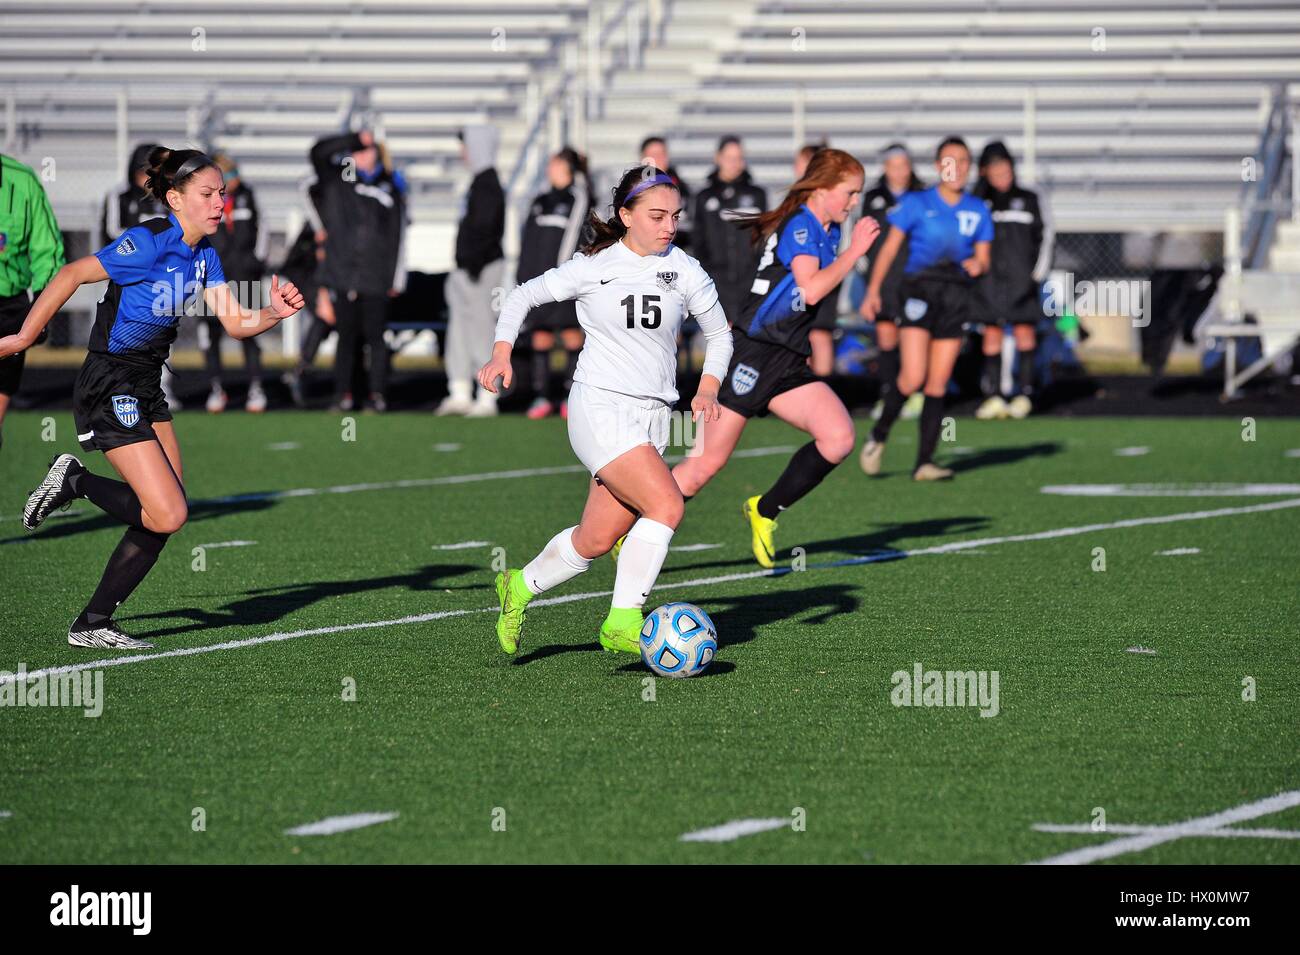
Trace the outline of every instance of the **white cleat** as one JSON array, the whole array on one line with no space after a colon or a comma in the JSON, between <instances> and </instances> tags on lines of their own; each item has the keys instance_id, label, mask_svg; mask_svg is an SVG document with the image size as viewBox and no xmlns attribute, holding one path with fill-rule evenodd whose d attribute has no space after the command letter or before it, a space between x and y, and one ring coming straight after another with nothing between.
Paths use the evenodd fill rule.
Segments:
<instances>
[{"instance_id":1,"label":"white cleat","mask_svg":"<svg viewBox=\"0 0 1300 955\"><path fill-rule=\"evenodd\" d=\"M885 444L869 437L860 454L859 462L862 469L868 476L877 476L880 472Z\"/></svg>"},{"instance_id":2,"label":"white cleat","mask_svg":"<svg viewBox=\"0 0 1300 955\"><path fill-rule=\"evenodd\" d=\"M76 630L70 629L68 635L68 644L76 647L105 649L152 649L154 645L146 641L135 639L123 632L114 621L109 620L99 626Z\"/></svg>"},{"instance_id":3,"label":"white cleat","mask_svg":"<svg viewBox=\"0 0 1300 955\"><path fill-rule=\"evenodd\" d=\"M1019 420L1028 417L1033 409L1032 401L1026 396L1022 394L1014 397L1008 405L1008 411L1009 417Z\"/></svg>"},{"instance_id":4,"label":"white cleat","mask_svg":"<svg viewBox=\"0 0 1300 955\"><path fill-rule=\"evenodd\" d=\"M954 475L953 470L936 465L932 463L925 463L916 469L913 475L914 481L938 481L951 479Z\"/></svg>"},{"instance_id":5,"label":"white cleat","mask_svg":"<svg viewBox=\"0 0 1300 955\"><path fill-rule=\"evenodd\" d=\"M468 414L473 407L473 403L469 399L459 398L448 396L442 400L435 412L436 416L464 415Z\"/></svg>"},{"instance_id":6,"label":"white cleat","mask_svg":"<svg viewBox=\"0 0 1300 955\"><path fill-rule=\"evenodd\" d=\"M268 400L265 392L260 383L252 383L249 388L246 400L245 411L251 413L262 413L266 411L268 404Z\"/></svg>"},{"instance_id":7,"label":"white cleat","mask_svg":"<svg viewBox=\"0 0 1300 955\"><path fill-rule=\"evenodd\" d=\"M995 420L1007 418L1009 412L1008 405L1001 396L994 395L984 400L975 412L976 420Z\"/></svg>"},{"instance_id":8,"label":"white cleat","mask_svg":"<svg viewBox=\"0 0 1300 955\"><path fill-rule=\"evenodd\" d=\"M41 484L30 494L25 507L22 519L24 527L30 531L37 529L53 511L70 503L75 498L68 484L69 474L83 469L81 462L72 454L64 453L56 457Z\"/></svg>"}]
</instances>

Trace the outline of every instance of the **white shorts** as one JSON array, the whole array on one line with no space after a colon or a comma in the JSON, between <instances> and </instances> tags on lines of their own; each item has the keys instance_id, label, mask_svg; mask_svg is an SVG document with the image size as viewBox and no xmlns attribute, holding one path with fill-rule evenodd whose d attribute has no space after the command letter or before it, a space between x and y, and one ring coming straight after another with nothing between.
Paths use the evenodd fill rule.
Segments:
<instances>
[{"instance_id":1,"label":"white shorts","mask_svg":"<svg viewBox=\"0 0 1300 955\"><path fill-rule=\"evenodd\" d=\"M671 407L662 400L637 398L575 382L568 397L568 434L572 448L581 462L593 475L619 456L642 444L651 444L661 456L667 447L670 433Z\"/></svg>"}]
</instances>

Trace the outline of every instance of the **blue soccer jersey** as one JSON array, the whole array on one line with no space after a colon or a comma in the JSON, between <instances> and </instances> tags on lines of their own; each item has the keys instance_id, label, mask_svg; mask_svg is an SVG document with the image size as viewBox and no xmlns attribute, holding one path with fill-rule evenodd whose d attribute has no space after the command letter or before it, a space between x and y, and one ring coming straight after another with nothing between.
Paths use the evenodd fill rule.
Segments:
<instances>
[{"instance_id":1,"label":"blue soccer jersey","mask_svg":"<svg viewBox=\"0 0 1300 955\"><path fill-rule=\"evenodd\" d=\"M816 258L819 270L833 263L837 255L841 232L839 225L832 223L827 230L805 204L801 205L769 236L763 251L743 314L738 320L732 317L736 327L753 340L777 344L803 354L809 354L808 334L816 314L816 309L806 304L796 285L791 266L795 257L807 255Z\"/></svg>"},{"instance_id":2,"label":"blue soccer jersey","mask_svg":"<svg viewBox=\"0 0 1300 955\"><path fill-rule=\"evenodd\" d=\"M975 242L992 242L994 229L989 209L981 200L964 193L955 205L949 205L940 195L937 186L923 191L906 193L887 217L890 224L899 228L907 235L909 252L903 272L909 275L933 268L960 267L960 263L973 256Z\"/></svg>"},{"instance_id":3,"label":"blue soccer jersey","mask_svg":"<svg viewBox=\"0 0 1300 955\"><path fill-rule=\"evenodd\" d=\"M109 284L99 304L89 343L89 351L110 354L124 359L159 364L166 360L181 316L201 297L204 288L226 283L219 257L205 236L192 248L183 241L183 231L174 213L163 219L154 219L126 230L118 239L95 254L109 276Z\"/></svg>"}]
</instances>

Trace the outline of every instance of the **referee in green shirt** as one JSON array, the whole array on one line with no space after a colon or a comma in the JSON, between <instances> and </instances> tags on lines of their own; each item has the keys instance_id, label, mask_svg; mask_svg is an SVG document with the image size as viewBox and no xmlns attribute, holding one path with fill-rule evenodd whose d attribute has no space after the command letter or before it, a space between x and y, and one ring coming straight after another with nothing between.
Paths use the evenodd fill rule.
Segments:
<instances>
[{"instance_id":1,"label":"referee in green shirt","mask_svg":"<svg viewBox=\"0 0 1300 955\"><path fill-rule=\"evenodd\" d=\"M35 172L9 156L0 154L0 336L14 334L20 329L34 299L29 290L37 295L65 263L63 240L45 192ZM12 396L19 388L26 352L21 353L0 360L0 429ZM0 430L0 445L4 438Z\"/></svg>"}]
</instances>

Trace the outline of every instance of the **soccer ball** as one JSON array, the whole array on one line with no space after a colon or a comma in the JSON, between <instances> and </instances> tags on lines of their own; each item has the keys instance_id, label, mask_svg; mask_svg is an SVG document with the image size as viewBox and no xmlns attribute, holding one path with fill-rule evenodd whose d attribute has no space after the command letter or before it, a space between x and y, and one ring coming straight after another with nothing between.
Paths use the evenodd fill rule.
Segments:
<instances>
[{"instance_id":1,"label":"soccer ball","mask_svg":"<svg viewBox=\"0 0 1300 955\"><path fill-rule=\"evenodd\" d=\"M688 677L700 674L710 665L717 651L717 631L710 617L700 608L692 604L677 602L659 607L646 617L640 635L642 659L650 669L659 675L672 678Z\"/></svg>"}]
</instances>

